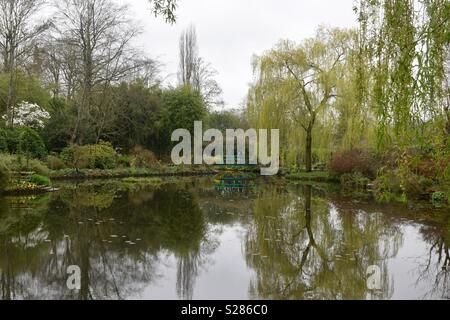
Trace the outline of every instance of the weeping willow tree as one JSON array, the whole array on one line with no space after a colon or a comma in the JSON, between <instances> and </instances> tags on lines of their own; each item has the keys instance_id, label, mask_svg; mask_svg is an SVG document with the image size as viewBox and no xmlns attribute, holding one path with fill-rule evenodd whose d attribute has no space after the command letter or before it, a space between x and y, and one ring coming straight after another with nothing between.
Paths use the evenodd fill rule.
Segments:
<instances>
[{"instance_id":1,"label":"weeping willow tree","mask_svg":"<svg viewBox=\"0 0 450 320\"><path fill-rule=\"evenodd\" d=\"M247 111L251 124L259 128L281 128L281 139L284 146L282 158L289 163L300 163L302 155L307 172L312 170L313 161L322 159L329 155L332 148L332 138L335 133L333 124L336 119L336 102L339 96L338 89L342 82L346 58L354 46L354 32L345 30L320 28L315 37L306 40L299 44L289 41L282 41L271 50L261 56L254 59L254 71L256 79L249 92ZM317 155L317 159L313 159L313 154Z\"/></svg>"},{"instance_id":2,"label":"weeping willow tree","mask_svg":"<svg viewBox=\"0 0 450 320\"><path fill-rule=\"evenodd\" d=\"M409 150L418 150L428 158L434 158L435 163L448 162L450 151L450 34L450 0L357 0L354 9L359 22L359 29L352 31L320 28L315 37L298 44L285 40L254 61L255 82L250 89L247 108L250 123L256 127L281 128L282 156L286 164L304 164L309 172L313 160L326 162L332 152L359 148L372 148L384 153L393 147L402 154ZM450 164L447 172L450 178Z\"/></svg>"},{"instance_id":3,"label":"weeping willow tree","mask_svg":"<svg viewBox=\"0 0 450 320\"><path fill-rule=\"evenodd\" d=\"M348 51L343 67L337 82L338 99L335 101L334 108L335 120L330 124L334 127L333 146L340 151L357 149L372 148L374 144L375 136L375 117L374 112L369 108L365 98L369 89L369 79L366 70L366 63L365 58L368 50L366 41L361 31L355 31L353 35L352 49Z\"/></svg>"},{"instance_id":4,"label":"weeping willow tree","mask_svg":"<svg viewBox=\"0 0 450 320\"><path fill-rule=\"evenodd\" d=\"M445 133L445 74L444 63L450 42L450 2L446 0L361 0L355 10L358 14L360 26L360 58L366 66L360 74L364 87L359 92L361 96L361 107L367 106L375 113L377 124L377 143L379 150L393 144L403 148L430 146L431 141L437 141L442 147L442 138L449 140Z\"/></svg>"}]
</instances>

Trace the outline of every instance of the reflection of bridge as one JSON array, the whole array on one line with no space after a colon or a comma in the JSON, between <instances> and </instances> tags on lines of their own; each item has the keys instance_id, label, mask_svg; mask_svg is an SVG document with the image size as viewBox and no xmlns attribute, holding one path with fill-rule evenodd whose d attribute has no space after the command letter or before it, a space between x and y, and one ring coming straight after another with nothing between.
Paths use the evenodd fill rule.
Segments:
<instances>
[{"instance_id":1,"label":"reflection of bridge","mask_svg":"<svg viewBox=\"0 0 450 320\"><path fill-rule=\"evenodd\" d=\"M219 178L215 181L214 188L215 190L231 192L243 192L247 190L254 190L255 184L251 182L256 179L248 177L228 175Z\"/></svg>"}]
</instances>

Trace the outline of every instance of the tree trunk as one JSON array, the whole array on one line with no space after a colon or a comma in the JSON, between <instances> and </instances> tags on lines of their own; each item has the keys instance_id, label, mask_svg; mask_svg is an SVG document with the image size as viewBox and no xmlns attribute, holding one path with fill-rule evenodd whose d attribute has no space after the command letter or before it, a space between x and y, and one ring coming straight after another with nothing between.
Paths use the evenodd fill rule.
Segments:
<instances>
[{"instance_id":1,"label":"tree trunk","mask_svg":"<svg viewBox=\"0 0 450 320\"><path fill-rule=\"evenodd\" d=\"M9 79L7 96L6 107L7 115L11 118L9 119L10 123L10 127L14 127L15 110L14 109L14 77L13 70L11 70L9 74Z\"/></svg>"},{"instance_id":2,"label":"tree trunk","mask_svg":"<svg viewBox=\"0 0 450 320\"><path fill-rule=\"evenodd\" d=\"M305 160L306 172L312 172L312 130L313 126L311 124L306 131L306 141L305 156Z\"/></svg>"},{"instance_id":3,"label":"tree trunk","mask_svg":"<svg viewBox=\"0 0 450 320\"><path fill-rule=\"evenodd\" d=\"M450 137L450 106L445 108L446 117L445 134L448 136L446 137Z\"/></svg>"},{"instance_id":4,"label":"tree trunk","mask_svg":"<svg viewBox=\"0 0 450 320\"><path fill-rule=\"evenodd\" d=\"M9 54L7 70L5 70L9 73L8 86L6 106L6 111L10 118L10 124L12 128L14 126L15 110L15 102L16 104L15 97L15 61L15 51L12 47L10 52Z\"/></svg>"},{"instance_id":5,"label":"tree trunk","mask_svg":"<svg viewBox=\"0 0 450 320\"><path fill-rule=\"evenodd\" d=\"M446 108L445 113L446 119L444 129L444 148L448 148L450 145L450 108Z\"/></svg>"}]
</instances>

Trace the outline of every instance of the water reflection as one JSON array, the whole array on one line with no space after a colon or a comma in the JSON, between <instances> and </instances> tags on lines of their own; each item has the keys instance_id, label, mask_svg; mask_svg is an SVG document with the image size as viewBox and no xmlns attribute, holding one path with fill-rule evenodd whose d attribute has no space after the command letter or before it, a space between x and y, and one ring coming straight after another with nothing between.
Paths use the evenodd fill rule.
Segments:
<instances>
[{"instance_id":1,"label":"water reflection","mask_svg":"<svg viewBox=\"0 0 450 320\"><path fill-rule=\"evenodd\" d=\"M202 262L202 255L212 249L207 238L207 225L203 214L191 193L174 185L169 185L163 189L138 190L126 192L117 191L117 187L113 185L85 186L64 191L41 204L35 201L28 202L20 207L10 203L2 203L1 254L0 259L2 299L66 298L87 299L121 299L135 295L158 276L157 263L162 255L170 253L177 258L179 276L177 287L180 297L191 299L198 267ZM81 289L76 295L65 288L66 269L71 265L79 265L82 271Z\"/></svg>"},{"instance_id":2,"label":"water reflection","mask_svg":"<svg viewBox=\"0 0 450 320\"><path fill-rule=\"evenodd\" d=\"M0 277L1 299L100 299L167 298L190 299L204 298L305 299L375 299L408 298L449 298L449 271L450 215L444 211L417 210L400 206L379 206L370 201L358 202L315 187L287 185L280 180L261 180L248 192L220 192L214 179L183 179L154 184L143 183L101 182L65 185L60 193L34 198L0 198ZM80 291L72 291L66 287L67 269L71 265L79 265L82 272ZM367 288L366 268L374 265L381 269L380 289L374 291Z\"/></svg>"},{"instance_id":3,"label":"water reflection","mask_svg":"<svg viewBox=\"0 0 450 320\"><path fill-rule=\"evenodd\" d=\"M304 186L299 196L293 200L290 194L280 197L275 192L263 199L270 199L270 206L265 205L264 201L258 200L255 207L255 223L247 238L248 264L259 270L258 277L251 285L251 293L254 298L260 297L274 299L365 299L369 293L374 297L386 299L392 296L391 286L386 268L386 262L389 257L395 256L402 239L402 234L395 225L387 223L383 216L378 214L369 215L364 212L354 214L347 212L341 215L334 204L314 195L311 186ZM366 269L372 265L378 265L382 270L383 277L380 292L368 292L366 282Z\"/></svg>"},{"instance_id":4,"label":"water reflection","mask_svg":"<svg viewBox=\"0 0 450 320\"><path fill-rule=\"evenodd\" d=\"M245 193L249 194L253 193L256 189L254 182L255 178L250 177L242 175L225 174L214 180L214 190L219 194L223 196L229 196L233 197L236 193Z\"/></svg>"},{"instance_id":5,"label":"water reflection","mask_svg":"<svg viewBox=\"0 0 450 320\"><path fill-rule=\"evenodd\" d=\"M450 299L450 253L449 246L450 242L449 231L450 228L443 228L434 226L432 227L423 227L422 230L424 237L430 246L429 253L419 261L418 279L416 283L418 285L424 282L429 282L434 283L424 297L425 298L439 296L446 299Z\"/></svg>"}]
</instances>

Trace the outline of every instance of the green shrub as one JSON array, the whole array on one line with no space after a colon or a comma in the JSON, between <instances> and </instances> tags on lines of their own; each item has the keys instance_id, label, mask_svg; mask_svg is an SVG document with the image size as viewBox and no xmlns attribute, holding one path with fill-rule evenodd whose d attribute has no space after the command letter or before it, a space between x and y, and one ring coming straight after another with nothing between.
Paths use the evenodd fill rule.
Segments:
<instances>
[{"instance_id":1,"label":"green shrub","mask_svg":"<svg viewBox=\"0 0 450 320\"><path fill-rule=\"evenodd\" d=\"M72 145L64 149L60 156L63 161L68 165L74 168L81 169L113 169L116 165L116 153L111 144L106 142L102 142L95 145L88 145L84 146Z\"/></svg>"},{"instance_id":2,"label":"green shrub","mask_svg":"<svg viewBox=\"0 0 450 320\"><path fill-rule=\"evenodd\" d=\"M21 150L19 150L20 139L21 135L25 129L24 127L13 127L15 128L10 127L6 127L4 130L6 138L7 147L7 151L10 153L17 153Z\"/></svg>"},{"instance_id":3,"label":"green shrub","mask_svg":"<svg viewBox=\"0 0 450 320\"><path fill-rule=\"evenodd\" d=\"M36 159L33 159L28 161L28 163L27 163L23 161L19 161L19 166L17 171L29 171L33 172L37 174L46 176L49 175L49 170L47 166L40 161Z\"/></svg>"},{"instance_id":4,"label":"green shrub","mask_svg":"<svg viewBox=\"0 0 450 320\"><path fill-rule=\"evenodd\" d=\"M4 163L4 161L0 160L0 192L1 192L8 186L10 179L10 170L7 165L7 164Z\"/></svg>"},{"instance_id":5,"label":"green shrub","mask_svg":"<svg viewBox=\"0 0 450 320\"><path fill-rule=\"evenodd\" d=\"M24 155L27 160L32 159L43 159L47 156L47 151L43 140L39 134L34 130L30 128L24 128L20 136L19 143L19 149L20 153Z\"/></svg>"},{"instance_id":6,"label":"green shrub","mask_svg":"<svg viewBox=\"0 0 450 320\"><path fill-rule=\"evenodd\" d=\"M0 128L0 153L7 153L8 151L8 143L7 132L2 128Z\"/></svg>"},{"instance_id":7,"label":"green shrub","mask_svg":"<svg viewBox=\"0 0 450 320\"><path fill-rule=\"evenodd\" d=\"M71 138L72 114L70 111L70 105L66 100L62 98L54 97L49 102L48 110L51 116L46 123L45 128L42 132L42 136L47 147L49 151L61 152L65 148L68 146L68 142Z\"/></svg>"},{"instance_id":8,"label":"green shrub","mask_svg":"<svg viewBox=\"0 0 450 320\"><path fill-rule=\"evenodd\" d=\"M444 205L448 202L448 197L446 193L444 192L434 192L432 195L432 200L433 204L437 207L440 207Z\"/></svg>"},{"instance_id":9,"label":"green shrub","mask_svg":"<svg viewBox=\"0 0 450 320\"><path fill-rule=\"evenodd\" d=\"M362 189L366 189L370 181L368 178L364 177L361 173L357 172L349 174L343 174L340 179L341 184L344 188L353 189L357 189L361 190Z\"/></svg>"},{"instance_id":10,"label":"green shrub","mask_svg":"<svg viewBox=\"0 0 450 320\"><path fill-rule=\"evenodd\" d=\"M419 198L429 194L429 190L433 184L432 180L425 177L410 173L402 179L402 188L405 194L413 198Z\"/></svg>"},{"instance_id":11,"label":"green shrub","mask_svg":"<svg viewBox=\"0 0 450 320\"><path fill-rule=\"evenodd\" d=\"M11 171L20 172L27 171L31 171L38 174L47 176L49 174L49 170L46 165L45 165L40 161L36 159L32 159L26 162L21 155L0 154L0 162L3 162Z\"/></svg>"},{"instance_id":12,"label":"green shrub","mask_svg":"<svg viewBox=\"0 0 450 320\"><path fill-rule=\"evenodd\" d=\"M35 174L28 177L27 181L33 183L37 185L43 186L47 186L47 187L51 185L51 182L49 178L45 176Z\"/></svg>"},{"instance_id":13,"label":"green shrub","mask_svg":"<svg viewBox=\"0 0 450 320\"><path fill-rule=\"evenodd\" d=\"M113 169L116 165L116 153L114 149L110 143L104 142L99 143L99 144L91 146L92 151L95 156L94 167L98 169Z\"/></svg>"},{"instance_id":14,"label":"green shrub","mask_svg":"<svg viewBox=\"0 0 450 320\"><path fill-rule=\"evenodd\" d=\"M17 156L10 155L9 153L0 153L0 164L2 164L10 171L16 171L15 167L18 166Z\"/></svg>"},{"instance_id":15,"label":"green shrub","mask_svg":"<svg viewBox=\"0 0 450 320\"><path fill-rule=\"evenodd\" d=\"M132 159L131 161L131 165L132 167L141 168L150 168L154 166L158 163L158 161L155 155L152 151L142 148L144 147L136 146L131 152Z\"/></svg>"},{"instance_id":16,"label":"green shrub","mask_svg":"<svg viewBox=\"0 0 450 320\"><path fill-rule=\"evenodd\" d=\"M401 194L405 197L414 198L420 198L427 194L431 186L433 185L433 181L427 178L418 175L406 170L399 169L395 170L385 170L380 173L375 181L375 190L379 197L385 194L390 194L397 195Z\"/></svg>"},{"instance_id":17,"label":"green shrub","mask_svg":"<svg viewBox=\"0 0 450 320\"><path fill-rule=\"evenodd\" d=\"M93 156L90 155L90 152L88 152L88 146L80 146L72 144L66 148L61 152L60 157L67 166L71 168L82 169L93 168L95 163Z\"/></svg>"},{"instance_id":18,"label":"green shrub","mask_svg":"<svg viewBox=\"0 0 450 320\"><path fill-rule=\"evenodd\" d=\"M53 170L61 170L66 168L66 165L63 160L55 156L48 156L47 159L47 167Z\"/></svg>"},{"instance_id":19,"label":"green shrub","mask_svg":"<svg viewBox=\"0 0 450 320\"><path fill-rule=\"evenodd\" d=\"M397 175L394 171L390 170L385 170L380 172L378 176L374 182L374 186L375 196L379 202L389 202L394 200L395 196L402 193L401 183Z\"/></svg>"},{"instance_id":20,"label":"green shrub","mask_svg":"<svg viewBox=\"0 0 450 320\"><path fill-rule=\"evenodd\" d=\"M132 164L132 160L131 157L127 156L120 156L117 160L117 164L119 167L126 168L130 168Z\"/></svg>"},{"instance_id":21,"label":"green shrub","mask_svg":"<svg viewBox=\"0 0 450 320\"><path fill-rule=\"evenodd\" d=\"M69 165L73 164L74 160L74 155L76 151L77 148L79 148L79 146L72 144L65 148L64 148L60 154L60 158L65 164Z\"/></svg>"}]
</instances>

